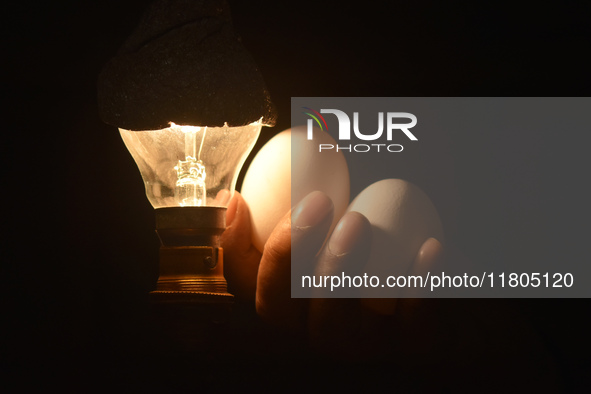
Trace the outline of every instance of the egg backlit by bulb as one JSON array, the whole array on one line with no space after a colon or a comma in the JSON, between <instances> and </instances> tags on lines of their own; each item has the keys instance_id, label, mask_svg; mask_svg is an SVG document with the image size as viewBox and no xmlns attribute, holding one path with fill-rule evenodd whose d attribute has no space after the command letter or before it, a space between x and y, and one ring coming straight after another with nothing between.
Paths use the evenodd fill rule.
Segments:
<instances>
[{"instance_id":1,"label":"egg backlit by bulb","mask_svg":"<svg viewBox=\"0 0 591 394\"><path fill-rule=\"evenodd\" d=\"M241 192L250 209L252 222L253 244L261 252L266 241L278 222L295 204L312 191L322 191L332 199L335 209L333 227L347 208L350 194L349 173L346 161L342 152L326 151L319 152L318 144L337 144L328 133L315 129L313 140L307 140L307 130L304 126L282 131L266 143L254 158L245 176Z\"/></svg>"},{"instance_id":2,"label":"egg backlit by bulb","mask_svg":"<svg viewBox=\"0 0 591 394\"><path fill-rule=\"evenodd\" d=\"M370 256L365 269L368 274L382 276L406 274L424 241L431 237L443 243L443 228L437 210L427 195L417 186L409 182L398 179L385 179L374 183L367 187L353 200L347 211L355 211L364 215L371 222L373 235Z\"/></svg>"}]
</instances>

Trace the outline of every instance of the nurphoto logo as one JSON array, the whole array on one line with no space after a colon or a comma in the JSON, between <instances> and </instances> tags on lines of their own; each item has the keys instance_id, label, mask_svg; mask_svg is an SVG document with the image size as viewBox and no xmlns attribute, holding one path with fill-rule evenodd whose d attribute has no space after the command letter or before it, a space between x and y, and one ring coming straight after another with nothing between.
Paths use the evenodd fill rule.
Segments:
<instances>
[{"instance_id":1,"label":"nurphoto logo","mask_svg":"<svg viewBox=\"0 0 591 394\"><path fill-rule=\"evenodd\" d=\"M418 141L417 137L409 130L417 125L417 117L411 113L403 112L387 112L385 116L383 112L378 112L378 126L376 132L368 133L366 129L362 134L359 125L359 112L353 112L353 130L354 138L363 141L375 141L380 139L384 133L384 128L386 132L385 138L388 142L392 141L395 132L402 132L406 137L412 141ZM307 121L307 140L313 140L313 134L314 122L323 131L328 132L328 126L326 121L322 114L330 114L335 115L338 122L338 141L351 141L352 137L351 132L351 121L349 115L343 111L336 109L320 109L320 112L308 107L301 107L307 111L302 112L310 117ZM404 147L400 144L392 144L380 143L362 144L335 145L331 144L319 144L319 152L327 150L345 151L363 153L371 151L384 152L401 152ZM411 121L407 123L399 123L395 121L400 119L406 119Z\"/></svg>"}]
</instances>

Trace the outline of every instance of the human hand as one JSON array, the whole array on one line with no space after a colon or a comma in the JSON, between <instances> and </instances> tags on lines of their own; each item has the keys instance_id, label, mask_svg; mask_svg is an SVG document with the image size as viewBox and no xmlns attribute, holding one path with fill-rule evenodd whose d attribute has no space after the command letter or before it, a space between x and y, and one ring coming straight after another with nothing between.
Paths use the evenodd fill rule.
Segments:
<instances>
[{"instance_id":1,"label":"human hand","mask_svg":"<svg viewBox=\"0 0 591 394\"><path fill-rule=\"evenodd\" d=\"M250 216L247 205L238 192L228 206L227 222L228 226L222 237L222 245L224 249L225 275L231 291L238 297L255 301L257 313L266 321L285 330L307 334L312 342L330 352L345 350L350 355L356 356L369 350L383 349L383 346L372 346L369 342L383 341L397 310L409 319L420 300L406 299L333 299L317 298L303 299L291 298L291 264L292 252L298 256L295 261L312 263L316 273L323 275L341 271L345 267L368 260L371 241L371 225L364 216L356 212L350 212L342 217L323 248L323 242L329 232L334 213L332 201L322 192L314 192L307 196L289 212L281 219L270 236L262 254L252 245ZM412 266L412 274L425 273L441 260L442 248L438 240L428 239L421 247ZM345 340L348 347L340 346Z\"/></svg>"}]
</instances>

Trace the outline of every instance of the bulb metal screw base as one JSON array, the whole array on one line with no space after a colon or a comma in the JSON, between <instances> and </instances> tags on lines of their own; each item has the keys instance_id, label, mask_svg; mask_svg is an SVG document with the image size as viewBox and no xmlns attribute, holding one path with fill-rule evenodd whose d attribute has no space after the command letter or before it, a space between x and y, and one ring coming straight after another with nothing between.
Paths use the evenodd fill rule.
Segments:
<instances>
[{"instance_id":1,"label":"bulb metal screw base","mask_svg":"<svg viewBox=\"0 0 591 394\"><path fill-rule=\"evenodd\" d=\"M157 284L157 290L150 293L153 303L229 303L233 302L233 296L227 292L227 284L223 274L223 248L217 248L201 246L171 247L162 246L160 250L160 274Z\"/></svg>"},{"instance_id":2,"label":"bulb metal screw base","mask_svg":"<svg viewBox=\"0 0 591 394\"><path fill-rule=\"evenodd\" d=\"M160 270L156 290L150 293L151 303L163 305L188 305L210 304L232 305L234 297L227 290L227 284L223 274L223 250L220 246L219 238L225 229L225 216L226 208L216 207L171 207L156 209L156 231L161 241L160 256Z\"/></svg>"}]
</instances>

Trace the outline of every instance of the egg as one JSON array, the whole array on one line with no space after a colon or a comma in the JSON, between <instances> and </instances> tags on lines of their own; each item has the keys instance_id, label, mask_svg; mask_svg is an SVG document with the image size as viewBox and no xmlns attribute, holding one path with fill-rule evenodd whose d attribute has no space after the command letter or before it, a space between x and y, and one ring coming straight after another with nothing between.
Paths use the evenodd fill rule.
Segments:
<instances>
[{"instance_id":1,"label":"egg","mask_svg":"<svg viewBox=\"0 0 591 394\"><path fill-rule=\"evenodd\" d=\"M383 279L390 275L406 275L424 241L432 237L443 243L443 228L437 210L427 195L417 186L409 182L398 179L385 179L374 183L364 189L352 202L347 210L361 213L368 219L372 226L372 242L369 259L364 270L368 275L377 275ZM373 289L372 296L378 296L391 297L394 293L392 288ZM382 290L384 294L376 294Z\"/></svg>"},{"instance_id":2,"label":"egg","mask_svg":"<svg viewBox=\"0 0 591 394\"><path fill-rule=\"evenodd\" d=\"M312 141L307 139L307 129L302 126L286 130L276 135L263 146L254 158L245 175L241 191L242 195L250 209L251 215L253 244L260 252L278 222L295 204L312 191L322 191L332 199L335 209L333 227L346 210L350 196L349 170L343 153L332 150L319 151L319 144L337 144L328 133L314 128Z\"/></svg>"}]
</instances>

